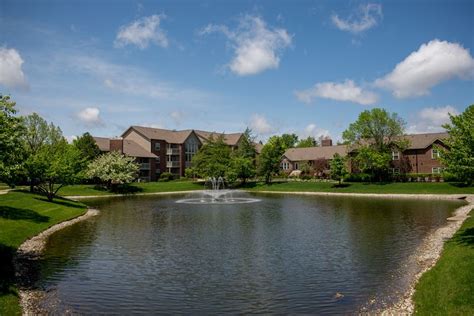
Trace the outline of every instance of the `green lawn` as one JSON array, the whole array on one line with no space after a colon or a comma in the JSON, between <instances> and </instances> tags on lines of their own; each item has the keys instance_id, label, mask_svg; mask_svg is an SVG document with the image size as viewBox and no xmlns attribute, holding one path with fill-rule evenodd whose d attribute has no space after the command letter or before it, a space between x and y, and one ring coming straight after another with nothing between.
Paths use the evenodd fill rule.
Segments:
<instances>
[{"instance_id":1,"label":"green lawn","mask_svg":"<svg viewBox=\"0 0 474 316\"><path fill-rule=\"evenodd\" d=\"M414 295L415 313L419 315L474 315L474 209L470 213L471 217L466 220L460 230L450 240L446 242L441 257L433 269L423 275L416 287L416 291Z\"/></svg>"},{"instance_id":2,"label":"green lawn","mask_svg":"<svg viewBox=\"0 0 474 316\"><path fill-rule=\"evenodd\" d=\"M450 183L393 183L381 184L373 183L369 184L363 183L343 183L343 187L337 187L334 183L326 182L281 182L267 185L263 183L249 183L243 188L253 191L263 191L314 192L329 192L352 193L372 193L415 194L474 194L474 186L465 187Z\"/></svg>"},{"instance_id":3,"label":"green lawn","mask_svg":"<svg viewBox=\"0 0 474 316\"><path fill-rule=\"evenodd\" d=\"M56 198L54 202L49 202L41 196L24 192L9 192L8 194L0 195L0 315L18 315L21 313L16 290L14 285L12 259L13 255L22 242L55 224L81 215L86 212L86 206L80 203Z\"/></svg>"},{"instance_id":4,"label":"green lawn","mask_svg":"<svg viewBox=\"0 0 474 316\"><path fill-rule=\"evenodd\" d=\"M159 182L137 183L130 184L125 192L121 191L116 193L149 193L163 192L184 191L199 190L203 189L203 184L190 181L170 181L168 182ZM62 196L78 196L101 195L109 195L113 193L93 185L74 185L61 188L58 194Z\"/></svg>"}]
</instances>

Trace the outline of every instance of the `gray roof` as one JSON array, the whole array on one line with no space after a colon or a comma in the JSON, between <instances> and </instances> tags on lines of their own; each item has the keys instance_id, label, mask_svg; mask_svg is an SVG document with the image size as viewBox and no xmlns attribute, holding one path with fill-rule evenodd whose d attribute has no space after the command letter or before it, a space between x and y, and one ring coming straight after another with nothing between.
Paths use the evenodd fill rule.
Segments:
<instances>
[{"instance_id":1,"label":"gray roof","mask_svg":"<svg viewBox=\"0 0 474 316\"><path fill-rule=\"evenodd\" d=\"M319 159L323 158L326 159L332 159L335 154L337 153L342 156L347 156L347 146L343 145L338 145L336 146L324 146L318 147L296 148L291 148L285 151L284 155L288 160L293 161L307 161Z\"/></svg>"},{"instance_id":2,"label":"gray roof","mask_svg":"<svg viewBox=\"0 0 474 316\"><path fill-rule=\"evenodd\" d=\"M131 126L122 136L122 137L131 129L133 129L143 136L149 140L155 139L156 140L164 140L168 143L175 144L183 144L193 131L197 136L201 142L207 141L211 136L215 138L221 135L225 136L224 137L224 142L231 146L236 146L243 133L233 133L229 134L203 131L190 129L188 130L181 130L179 131L139 126Z\"/></svg>"},{"instance_id":3,"label":"gray roof","mask_svg":"<svg viewBox=\"0 0 474 316\"><path fill-rule=\"evenodd\" d=\"M406 135L402 138L407 139L408 139L410 143L408 149L424 149L431 145L432 144L437 140L442 141L449 137L449 134L445 132L440 132L442 133L434 133L416 134Z\"/></svg>"},{"instance_id":4,"label":"gray roof","mask_svg":"<svg viewBox=\"0 0 474 316\"><path fill-rule=\"evenodd\" d=\"M134 157L151 158L157 158L157 156L153 153L147 150L141 146L137 143L131 140L124 139L123 142L123 153L128 156Z\"/></svg>"},{"instance_id":5,"label":"gray roof","mask_svg":"<svg viewBox=\"0 0 474 316\"><path fill-rule=\"evenodd\" d=\"M110 138L100 137L93 137L96 143L101 151L106 152L110 151Z\"/></svg>"}]
</instances>

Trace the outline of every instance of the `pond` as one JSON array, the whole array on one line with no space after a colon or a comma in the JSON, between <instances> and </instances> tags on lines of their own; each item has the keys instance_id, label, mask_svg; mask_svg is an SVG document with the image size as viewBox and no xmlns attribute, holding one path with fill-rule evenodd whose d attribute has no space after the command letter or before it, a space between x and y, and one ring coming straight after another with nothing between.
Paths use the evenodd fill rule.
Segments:
<instances>
[{"instance_id":1,"label":"pond","mask_svg":"<svg viewBox=\"0 0 474 316\"><path fill-rule=\"evenodd\" d=\"M349 313L364 310L374 311L392 302L407 289L416 267L414 253L427 234L446 223L446 218L463 202L451 201L399 200L375 198L327 197L254 194L261 202L251 204L199 205L180 204L175 201L186 196L136 197L89 200L88 204L102 210L99 216L67 228L53 235L48 242L37 285L45 291L45 298L41 303L42 307L54 313L70 312L83 314L100 313L202 313L315 313L320 314Z\"/></svg>"}]
</instances>

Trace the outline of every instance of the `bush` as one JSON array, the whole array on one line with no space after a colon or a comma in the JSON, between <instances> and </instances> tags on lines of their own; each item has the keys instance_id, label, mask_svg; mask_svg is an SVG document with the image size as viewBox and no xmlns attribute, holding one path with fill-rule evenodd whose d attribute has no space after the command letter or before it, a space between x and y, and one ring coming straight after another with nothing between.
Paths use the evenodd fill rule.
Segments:
<instances>
[{"instance_id":1,"label":"bush","mask_svg":"<svg viewBox=\"0 0 474 316\"><path fill-rule=\"evenodd\" d=\"M174 175L172 173L168 172L165 172L160 175L160 181L165 182L170 181L174 179Z\"/></svg>"},{"instance_id":2,"label":"bush","mask_svg":"<svg viewBox=\"0 0 474 316\"><path fill-rule=\"evenodd\" d=\"M346 182L371 182L372 180L372 175L365 173L350 173L345 179Z\"/></svg>"}]
</instances>

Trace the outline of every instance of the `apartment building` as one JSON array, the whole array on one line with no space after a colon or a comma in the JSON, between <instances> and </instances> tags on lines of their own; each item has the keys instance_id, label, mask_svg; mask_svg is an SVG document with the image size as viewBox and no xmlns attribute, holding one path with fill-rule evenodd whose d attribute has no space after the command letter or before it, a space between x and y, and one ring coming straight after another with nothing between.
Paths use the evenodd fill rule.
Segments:
<instances>
[{"instance_id":1,"label":"apartment building","mask_svg":"<svg viewBox=\"0 0 474 316\"><path fill-rule=\"evenodd\" d=\"M439 160L439 152L437 146L448 148L443 141L450 136L446 133L426 133L402 136L408 141L408 147L403 151L397 150L395 147L392 151L391 172L395 174L412 173L417 173L438 174L442 172L443 166ZM283 171L289 174L294 170L298 170L302 163L305 162L312 166L319 162L319 165L323 159L327 161L326 165L329 169L329 161L333 158L336 153L343 157L347 156L352 157L357 150L345 145L333 145L331 139L327 139L322 141L321 147L297 148L292 148L287 150L283 155L280 166ZM348 162L348 167L351 172L357 172L357 167L350 158Z\"/></svg>"},{"instance_id":2,"label":"apartment building","mask_svg":"<svg viewBox=\"0 0 474 316\"><path fill-rule=\"evenodd\" d=\"M179 130L181 131L154 128L139 126L131 126L122 134L120 138L114 139L98 137L94 137L99 148L105 152L113 150L119 151L128 156L135 157L140 166L140 180L145 181L156 181L162 172L169 172L178 176L184 176L185 169L190 167L192 158L203 144L211 138L215 139L222 135L225 143L232 148L236 148L240 141L243 133L233 133L229 134L212 132L197 130Z\"/></svg>"}]
</instances>

